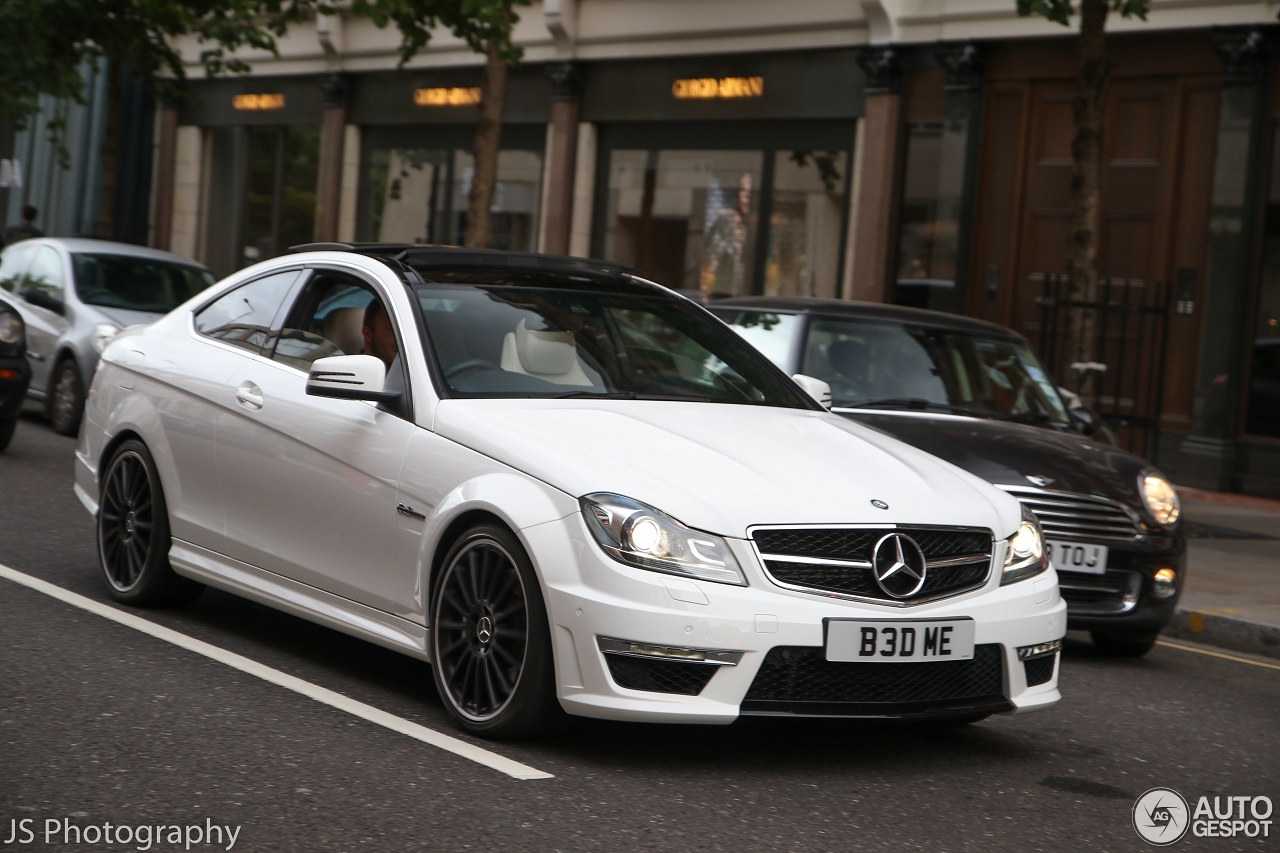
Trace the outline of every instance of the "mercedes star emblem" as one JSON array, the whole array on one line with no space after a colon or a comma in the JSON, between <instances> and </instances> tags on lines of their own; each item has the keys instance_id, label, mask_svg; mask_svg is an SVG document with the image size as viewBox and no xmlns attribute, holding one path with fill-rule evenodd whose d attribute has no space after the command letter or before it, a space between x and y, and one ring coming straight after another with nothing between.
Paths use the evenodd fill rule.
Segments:
<instances>
[{"instance_id":1,"label":"mercedes star emblem","mask_svg":"<svg viewBox=\"0 0 1280 853\"><path fill-rule=\"evenodd\" d=\"M873 570L877 583L886 594L897 599L909 598L919 592L925 582L927 572L924 554L918 544L909 536L899 533L891 533L882 537L876 544L873 555Z\"/></svg>"}]
</instances>

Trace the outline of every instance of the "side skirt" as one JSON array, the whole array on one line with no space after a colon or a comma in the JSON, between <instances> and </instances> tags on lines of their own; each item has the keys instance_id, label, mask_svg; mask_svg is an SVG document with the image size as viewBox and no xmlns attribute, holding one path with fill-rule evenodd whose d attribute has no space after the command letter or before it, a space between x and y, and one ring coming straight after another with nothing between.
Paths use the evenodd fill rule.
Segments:
<instances>
[{"instance_id":1,"label":"side skirt","mask_svg":"<svg viewBox=\"0 0 1280 853\"><path fill-rule=\"evenodd\" d=\"M430 662L426 627L244 563L196 545L174 538L169 555L170 562L177 573L214 587L416 658Z\"/></svg>"}]
</instances>

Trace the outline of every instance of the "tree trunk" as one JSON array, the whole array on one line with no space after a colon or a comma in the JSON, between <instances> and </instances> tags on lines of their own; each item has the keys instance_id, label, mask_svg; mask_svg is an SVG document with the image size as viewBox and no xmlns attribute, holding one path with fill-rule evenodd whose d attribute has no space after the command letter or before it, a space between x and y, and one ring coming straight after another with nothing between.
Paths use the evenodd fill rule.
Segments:
<instances>
[{"instance_id":1,"label":"tree trunk","mask_svg":"<svg viewBox=\"0 0 1280 853\"><path fill-rule=\"evenodd\" d=\"M496 41L490 41L487 46L487 60L482 84L478 123L474 143L474 173L469 197L465 245L469 247L486 248L491 238L491 210L496 178L508 66L502 55L502 46Z\"/></svg>"},{"instance_id":2,"label":"tree trunk","mask_svg":"<svg viewBox=\"0 0 1280 853\"><path fill-rule=\"evenodd\" d=\"M1105 99L1111 68L1106 56L1105 26L1109 8L1108 0L1080 0L1081 22L1079 89L1074 104L1075 136L1072 143L1073 167L1071 180L1072 200L1072 219L1068 253L1069 290L1071 300L1096 302L1098 289L1098 238ZM1068 312L1069 321L1070 363L1087 363L1095 360L1097 331L1094 313L1083 309L1073 309ZM1094 406L1095 380L1093 373L1085 373L1079 392L1086 405Z\"/></svg>"}]
</instances>

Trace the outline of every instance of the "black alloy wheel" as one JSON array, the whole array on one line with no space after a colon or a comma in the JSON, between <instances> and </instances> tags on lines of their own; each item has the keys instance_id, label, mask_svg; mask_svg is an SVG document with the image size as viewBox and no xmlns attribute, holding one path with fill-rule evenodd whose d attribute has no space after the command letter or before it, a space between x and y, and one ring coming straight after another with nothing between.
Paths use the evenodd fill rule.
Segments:
<instances>
[{"instance_id":1,"label":"black alloy wheel","mask_svg":"<svg viewBox=\"0 0 1280 853\"><path fill-rule=\"evenodd\" d=\"M481 525L466 532L449 551L434 591L431 631L434 679L447 710L466 730L492 737L513 738L545 733L558 729L564 715L557 700L548 624L536 575L518 540L508 531L495 525Z\"/></svg>"},{"instance_id":2,"label":"black alloy wheel","mask_svg":"<svg viewBox=\"0 0 1280 853\"><path fill-rule=\"evenodd\" d=\"M49 394L47 415L55 432L61 435L73 436L77 434L83 413L85 400L83 384L76 363L69 357L60 362L55 372L51 389Z\"/></svg>"},{"instance_id":3,"label":"black alloy wheel","mask_svg":"<svg viewBox=\"0 0 1280 853\"><path fill-rule=\"evenodd\" d=\"M146 447L140 441L130 440L119 446L105 467L97 523L99 558L109 592L115 600L132 605L181 604L194 599L203 589L202 585L174 573L168 561L170 538L167 509L154 462Z\"/></svg>"}]
</instances>

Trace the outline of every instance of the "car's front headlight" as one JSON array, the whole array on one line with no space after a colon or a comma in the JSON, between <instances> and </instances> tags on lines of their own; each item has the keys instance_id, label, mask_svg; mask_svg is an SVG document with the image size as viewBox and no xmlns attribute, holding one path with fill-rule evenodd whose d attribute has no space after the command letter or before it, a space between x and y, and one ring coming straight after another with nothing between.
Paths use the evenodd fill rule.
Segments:
<instances>
[{"instance_id":1,"label":"car's front headlight","mask_svg":"<svg viewBox=\"0 0 1280 853\"><path fill-rule=\"evenodd\" d=\"M16 348L24 341L25 333L24 324L20 316L12 311L0 310L0 348L7 350Z\"/></svg>"},{"instance_id":2,"label":"car's front headlight","mask_svg":"<svg viewBox=\"0 0 1280 853\"><path fill-rule=\"evenodd\" d=\"M1157 523L1166 527L1172 527L1177 521L1180 515L1180 501L1172 484L1157 471L1148 471L1139 477L1139 487L1146 509Z\"/></svg>"},{"instance_id":3,"label":"car's front headlight","mask_svg":"<svg viewBox=\"0 0 1280 853\"><path fill-rule=\"evenodd\" d=\"M1050 566L1045 554L1043 534L1038 519L1024 506L1022 510L1023 518L1015 534L1009 539L1001 583L1003 585L1023 580L1044 572Z\"/></svg>"},{"instance_id":4,"label":"car's front headlight","mask_svg":"<svg viewBox=\"0 0 1280 853\"><path fill-rule=\"evenodd\" d=\"M91 339L92 345L94 348L100 355L114 337L120 333L121 329L117 326L113 324L99 324L94 327Z\"/></svg>"},{"instance_id":5,"label":"car's front headlight","mask_svg":"<svg viewBox=\"0 0 1280 853\"><path fill-rule=\"evenodd\" d=\"M745 579L734 555L721 537L690 528L653 507L623 496L605 493L595 493L581 498L581 506L587 525L603 549L616 560L633 567L720 583L746 585Z\"/></svg>"}]
</instances>

